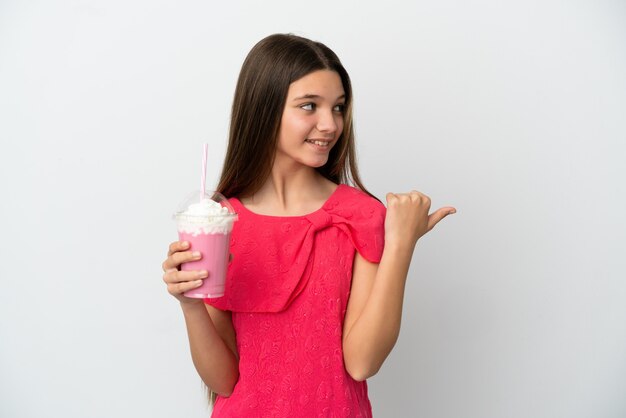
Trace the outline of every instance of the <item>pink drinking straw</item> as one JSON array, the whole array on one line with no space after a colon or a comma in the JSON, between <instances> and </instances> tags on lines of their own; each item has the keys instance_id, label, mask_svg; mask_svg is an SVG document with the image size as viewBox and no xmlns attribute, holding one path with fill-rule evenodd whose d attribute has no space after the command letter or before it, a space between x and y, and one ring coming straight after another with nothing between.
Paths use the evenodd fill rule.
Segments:
<instances>
[{"instance_id":1,"label":"pink drinking straw","mask_svg":"<svg viewBox=\"0 0 626 418\"><path fill-rule=\"evenodd\" d=\"M203 157L202 164L201 185L201 201L204 200L205 196L206 188L205 189L206 176L207 160L208 144L206 143L204 144L203 145Z\"/></svg>"}]
</instances>

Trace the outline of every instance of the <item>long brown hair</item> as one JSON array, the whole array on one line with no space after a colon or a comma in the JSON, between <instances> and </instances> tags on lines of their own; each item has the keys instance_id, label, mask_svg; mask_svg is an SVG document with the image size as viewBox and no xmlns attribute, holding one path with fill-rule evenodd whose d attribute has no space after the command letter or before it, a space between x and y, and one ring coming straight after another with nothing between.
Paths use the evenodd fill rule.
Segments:
<instances>
[{"instance_id":1,"label":"long brown hair","mask_svg":"<svg viewBox=\"0 0 626 418\"><path fill-rule=\"evenodd\" d=\"M251 195L258 191L270 175L274 161L280 124L290 84L312 72L319 70L331 70L337 72L341 79L345 94L344 123L343 131L335 147L331 149L327 163L317 169L319 173L336 184L350 183L370 195L361 182L357 169L354 132L352 121L352 90L349 76L336 54L324 44L291 34L274 34L263 39L254 46L244 61L236 87L232 108L229 141L221 176L217 190L228 197Z\"/></svg>"}]
</instances>

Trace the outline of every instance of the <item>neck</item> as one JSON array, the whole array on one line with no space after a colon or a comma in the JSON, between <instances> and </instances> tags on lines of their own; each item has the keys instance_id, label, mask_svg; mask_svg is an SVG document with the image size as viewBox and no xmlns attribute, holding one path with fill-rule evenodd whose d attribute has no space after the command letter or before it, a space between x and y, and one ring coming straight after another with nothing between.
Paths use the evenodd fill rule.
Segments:
<instances>
[{"instance_id":1,"label":"neck","mask_svg":"<svg viewBox=\"0 0 626 418\"><path fill-rule=\"evenodd\" d=\"M275 162L269 177L263 186L252 196L243 200L243 203L261 213L282 216L300 215L315 211L325 202L337 186L321 175L313 168L298 164L292 164L285 166Z\"/></svg>"}]
</instances>

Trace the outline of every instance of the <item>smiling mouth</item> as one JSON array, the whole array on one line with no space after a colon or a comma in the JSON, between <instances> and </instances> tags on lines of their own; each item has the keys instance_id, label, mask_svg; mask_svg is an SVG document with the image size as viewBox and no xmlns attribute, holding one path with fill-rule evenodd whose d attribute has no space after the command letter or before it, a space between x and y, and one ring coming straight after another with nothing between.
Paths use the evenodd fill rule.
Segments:
<instances>
[{"instance_id":1,"label":"smiling mouth","mask_svg":"<svg viewBox=\"0 0 626 418\"><path fill-rule=\"evenodd\" d=\"M329 146L331 141L323 141L307 139L306 138L305 142L309 143L322 147L327 147Z\"/></svg>"}]
</instances>

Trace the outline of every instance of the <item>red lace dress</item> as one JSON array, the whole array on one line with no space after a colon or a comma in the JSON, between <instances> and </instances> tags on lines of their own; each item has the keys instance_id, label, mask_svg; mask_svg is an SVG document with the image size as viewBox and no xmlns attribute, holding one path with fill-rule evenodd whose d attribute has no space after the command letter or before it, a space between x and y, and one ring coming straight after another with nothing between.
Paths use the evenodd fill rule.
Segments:
<instances>
[{"instance_id":1,"label":"red lace dress","mask_svg":"<svg viewBox=\"0 0 626 418\"><path fill-rule=\"evenodd\" d=\"M349 295L355 250L370 262L379 262L383 251L385 207L381 203L355 188L340 184L320 209L306 216L278 217L256 214L246 209L236 197L229 199L239 216L232 233L231 251L235 257L229 268L225 296L204 301L219 309L231 311L239 355L239 379L230 398L217 397L212 417L372 417L366 382L357 382L348 375L343 362L342 347L342 327Z\"/></svg>"}]
</instances>

